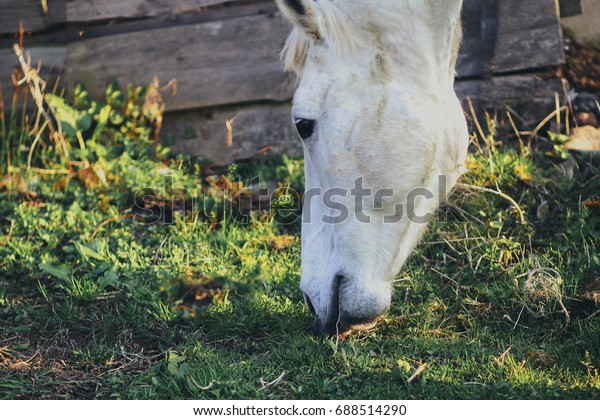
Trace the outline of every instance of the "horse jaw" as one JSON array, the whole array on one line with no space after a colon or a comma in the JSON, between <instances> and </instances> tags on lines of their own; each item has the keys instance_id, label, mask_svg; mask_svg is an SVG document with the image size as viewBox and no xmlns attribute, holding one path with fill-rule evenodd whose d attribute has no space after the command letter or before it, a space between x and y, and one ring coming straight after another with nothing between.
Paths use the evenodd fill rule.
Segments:
<instances>
[{"instance_id":1,"label":"horse jaw","mask_svg":"<svg viewBox=\"0 0 600 420\"><path fill-rule=\"evenodd\" d=\"M303 52L303 56L288 61L296 64L300 82L294 98L293 115L295 120L316 120L314 133L304 142L306 186L302 231L302 277L300 286L316 318L318 332L332 335L355 326L369 324L389 309L392 295L392 282L425 230L429 219L464 170L468 137L464 115L453 88L453 81L460 1L452 0L383 0L368 2L344 1L280 0L280 7L286 7L286 16L304 9L306 13L296 19L295 39L301 46L288 45L288 51Z\"/></svg>"}]
</instances>

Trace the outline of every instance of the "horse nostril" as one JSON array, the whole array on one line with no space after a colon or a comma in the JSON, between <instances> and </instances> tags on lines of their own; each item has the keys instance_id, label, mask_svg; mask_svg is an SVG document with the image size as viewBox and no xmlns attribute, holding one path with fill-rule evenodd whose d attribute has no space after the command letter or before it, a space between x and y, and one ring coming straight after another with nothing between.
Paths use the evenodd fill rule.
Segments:
<instances>
[{"instance_id":1,"label":"horse nostril","mask_svg":"<svg viewBox=\"0 0 600 420\"><path fill-rule=\"evenodd\" d=\"M318 320L318 335L324 335L335 336L335 335L344 331L342 327L339 324L339 317L340 309L339 294L340 284L344 281L344 276L339 274L334 277L332 285L330 301L327 306L326 315L323 319Z\"/></svg>"},{"instance_id":2,"label":"horse nostril","mask_svg":"<svg viewBox=\"0 0 600 420\"><path fill-rule=\"evenodd\" d=\"M309 297L305 294L304 293L304 298L305 302L307 305L309 310L313 316L316 316L316 311Z\"/></svg>"}]
</instances>

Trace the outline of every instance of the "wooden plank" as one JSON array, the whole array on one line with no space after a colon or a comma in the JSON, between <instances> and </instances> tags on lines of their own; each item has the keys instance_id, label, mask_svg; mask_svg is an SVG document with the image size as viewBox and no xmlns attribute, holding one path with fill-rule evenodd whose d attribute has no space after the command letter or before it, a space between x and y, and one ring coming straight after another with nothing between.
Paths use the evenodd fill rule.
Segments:
<instances>
[{"instance_id":1,"label":"wooden plank","mask_svg":"<svg viewBox=\"0 0 600 420\"><path fill-rule=\"evenodd\" d=\"M561 18L563 18L582 14L583 13L581 0L559 0L560 10L560 14Z\"/></svg>"},{"instance_id":2,"label":"wooden plank","mask_svg":"<svg viewBox=\"0 0 600 420\"><path fill-rule=\"evenodd\" d=\"M459 77L477 76L491 72L497 74L559 64L563 61L559 27L554 0L466 0L464 17L466 33L458 69ZM68 16L70 22L87 22L101 20L147 18L168 14L173 15L210 6L229 4L237 4L231 10L234 14L238 4L253 4L258 0L127 0L69 0L66 5L64 0L49 1L49 13L45 17L39 0L22 0L16 3L10 0L0 0L0 33L13 33L17 31L19 21L24 19L27 31L36 31L48 28L51 24L64 22ZM120 25L112 25L105 33L115 32ZM122 26L127 30L132 30L128 23ZM136 26L135 31L141 30Z\"/></svg>"},{"instance_id":3,"label":"wooden plank","mask_svg":"<svg viewBox=\"0 0 600 420\"><path fill-rule=\"evenodd\" d=\"M465 36L459 60L457 72L460 78L479 76L489 74L501 74L541 68L563 64L564 60L561 28L554 0L465 0L464 15Z\"/></svg>"},{"instance_id":4,"label":"wooden plank","mask_svg":"<svg viewBox=\"0 0 600 420\"><path fill-rule=\"evenodd\" d=\"M45 14L40 0L0 0L0 35L17 33L19 29L19 22L23 20L26 32L36 32L44 30L56 24L90 22L123 19L149 18L164 15L177 15L183 13L195 11L199 12L208 7L237 3L251 3L258 0L101 0L47 0L48 10Z\"/></svg>"},{"instance_id":5,"label":"wooden plank","mask_svg":"<svg viewBox=\"0 0 600 420\"><path fill-rule=\"evenodd\" d=\"M59 26L54 26L49 30L38 32L28 32L24 33L23 44L26 49L33 47L48 46L64 46L66 49L66 36L67 32L64 24ZM18 34L11 34L9 35L0 36L0 49L11 49L14 44L19 42Z\"/></svg>"},{"instance_id":6,"label":"wooden plank","mask_svg":"<svg viewBox=\"0 0 600 420\"><path fill-rule=\"evenodd\" d=\"M32 65L36 65L40 61L42 65L42 75L45 68L51 68L63 67L66 60L66 56L67 50L66 46L40 46L36 47L25 48L25 55L30 56ZM2 62L6 61L9 64L11 60L16 66L18 63L17 58L12 49L8 50L3 50L0 54L2 54Z\"/></svg>"},{"instance_id":7,"label":"wooden plank","mask_svg":"<svg viewBox=\"0 0 600 420\"><path fill-rule=\"evenodd\" d=\"M511 72L559 65L564 62L564 53L562 41L562 34L555 0L501 0L498 41L494 62L495 73Z\"/></svg>"},{"instance_id":8,"label":"wooden plank","mask_svg":"<svg viewBox=\"0 0 600 420\"><path fill-rule=\"evenodd\" d=\"M73 23L89 22L106 20L119 19L146 18L159 16L165 14L177 14L192 11L198 11L204 8L229 3L239 3L250 2L254 0L141 0L140 0L67 0L67 18L68 22Z\"/></svg>"},{"instance_id":9,"label":"wooden plank","mask_svg":"<svg viewBox=\"0 0 600 420\"><path fill-rule=\"evenodd\" d=\"M176 96L166 98L167 109L171 111L263 100L288 100L292 94L292 85L277 58L281 46L289 30L289 24L278 14L262 14L205 23L170 27L74 42L68 45L67 77L70 88L75 83L85 83L92 97L101 97L107 85L116 79L122 87L131 82L138 85L150 83L155 74L164 83L172 79L177 79L179 88Z\"/></svg>"},{"instance_id":10,"label":"wooden plank","mask_svg":"<svg viewBox=\"0 0 600 420\"><path fill-rule=\"evenodd\" d=\"M559 93L563 97L563 88L561 80L556 78L547 78L532 74L499 76L489 80L473 80L458 82L456 86L456 90L463 103L465 111L469 114L469 110L467 98L470 98L476 111L485 110L493 112L498 111L501 118L506 111L513 112L520 129L532 129L555 109L555 94Z\"/></svg>"},{"instance_id":11,"label":"wooden plank","mask_svg":"<svg viewBox=\"0 0 600 420\"><path fill-rule=\"evenodd\" d=\"M25 30L33 32L46 29L55 24L66 23L66 5L65 0L51 0L47 2L48 6L48 10L45 14L40 0L0 0L0 34L9 34L18 33L20 21L23 21Z\"/></svg>"},{"instance_id":12,"label":"wooden plank","mask_svg":"<svg viewBox=\"0 0 600 420\"><path fill-rule=\"evenodd\" d=\"M292 89L281 69L277 58L281 45L289 30L289 26L279 14L271 15L245 16L213 22L167 27L90 39L72 43L69 47L68 80L85 82L93 96L101 96L107 84L116 79L123 85L129 83L146 84L156 75L164 82L176 78L179 83L179 95L166 100L170 111L262 100L285 100L291 97ZM460 77L517 71L557 64L563 59L556 9L548 8L552 0L531 0L527 2L512 0L469 0L466 5L469 26L473 28L477 21L482 28L478 32L468 31L459 70ZM489 42L497 46L489 51ZM256 3L257 10L265 3ZM492 23L500 16L495 28ZM517 13L512 14L510 4Z\"/></svg>"},{"instance_id":13,"label":"wooden plank","mask_svg":"<svg viewBox=\"0 0 600 420\"><path fill-rule=\"evenodd\" d=\"M493 61L497 39L498 27L498 22L499 0L466 0L463 7L463 26L464 34L458 61L457 66L457 73L459 77L465 77L478 76L492 72L491 65Z\"/></svg>"},{"instance_id":14,"label":"wooden plank","mask_svg":"<svg viewBox=\"0 0 600 420\"><path fill-rule=\"evenodd\" d=\"M32 65L37 65L38 61L42 63L40 74L42 78L52 86L59 72L63 67L66 60L66 47L40 47L28 48L26 52L30 54ZM10 102L14 89L14 85L12 81L11 76L15 70L19 67L18 60L12 49L7 48L5 49L0 49L0 82L2 86L2 94L4 101L6 107L10 106Z\"/></svg>"},{"instance_id":15,"label":"wooden plank","mask_svg":"<svg viewBox=\"0 0 600 420\"><path fill-rule=\"evenodd\" d=\"M302 144L297 135L291 120L291 103L286 103L239 106L210 111L206 110L197 110L165 115L161 139L168 144L174 142L173 149L177 152L198 156L202 156L219 164L223 165L236 160L243 160L255 157L262 148L270 147L268 153L277 153L300 154L302 149ZM227 130L225 122L234 119L233 132L233 140L230 149L226 144Z\"/></svg>"},{"instance_id":16,"label":"wooden plank","mask_svg":"<svg viewBox=\"0 0 600 420\"><path fill-rule=\"evenodd\" d=\"M191 11L161 14L152 17L136 18L121 20L102 20L90 22L70 22L67 26L66 36L67 42L71 42L126 33L136 32L182 25L196 24L258 14L272 14L278 11L275 2L268 0L239 0L231 3L224 3L220 6L209 7Z\"/></svg>"},{"instance_id":17,"label":"wooden plank","mask_svg":"<svg viewBox=\"0 0 600 420\"><path fill-rule=\"evenodd\" d=\"M66 47L57 46L59 47L45 46L47 47L38 47L26 48L26 52L31 58L31 62L32 66L37 65L38 61L42 63L41 74L43 76L46 70L62 68L66 60L66 55L67 51ZM15 54L13 49L6 48L0 50L0 75L3 77L9 77L12 72L19 67L18 59Z\"/></svg>"}]
</instances>

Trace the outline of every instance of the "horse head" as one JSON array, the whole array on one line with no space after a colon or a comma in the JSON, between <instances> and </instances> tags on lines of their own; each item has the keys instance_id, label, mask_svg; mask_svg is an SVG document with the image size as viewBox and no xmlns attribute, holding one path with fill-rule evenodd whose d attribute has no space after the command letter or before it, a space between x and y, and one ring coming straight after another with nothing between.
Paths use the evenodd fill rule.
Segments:
<instances>
[{"instance_id":1,"label":"horse head","mask_svg":"<svg viewBox=\"0 0 600 420\"><path fill-rule=\"evenodd\" d=\"M430 218L464 170L468 138L464 114L454 90L455 67L461 36L460 13L463 0L277 0L280 10L294 25L282 53L286 69L296 72L298 83L293 102L292 116L304 145L306 190L304 196L302 232L302 276L300 285L320 333L332 335L346 330L370 325L390 308L394 279L424 232Z\"/></svg>"}]
</instances>

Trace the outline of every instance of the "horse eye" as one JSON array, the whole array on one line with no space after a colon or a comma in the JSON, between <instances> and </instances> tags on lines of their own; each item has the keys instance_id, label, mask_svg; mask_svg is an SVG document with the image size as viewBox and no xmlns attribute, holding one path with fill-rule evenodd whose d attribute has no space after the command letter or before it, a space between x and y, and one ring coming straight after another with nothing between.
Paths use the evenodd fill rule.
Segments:
<instances>
[{"instance_id":1,"label":"horse eye","mask_svg":"<svg viewBox=\"0 0 600 420\"><path fill-rule=\"evenodd\" d=\"M298 132L301 138L305 140L311 137L314 133L316 122L315 120L305 119L295 119L295 125Z\"/></svg>"}]
</instances>

